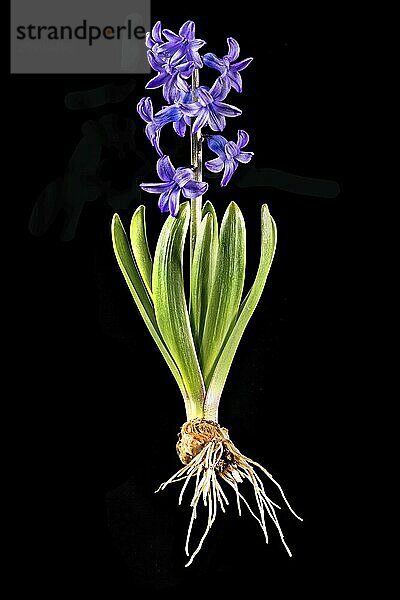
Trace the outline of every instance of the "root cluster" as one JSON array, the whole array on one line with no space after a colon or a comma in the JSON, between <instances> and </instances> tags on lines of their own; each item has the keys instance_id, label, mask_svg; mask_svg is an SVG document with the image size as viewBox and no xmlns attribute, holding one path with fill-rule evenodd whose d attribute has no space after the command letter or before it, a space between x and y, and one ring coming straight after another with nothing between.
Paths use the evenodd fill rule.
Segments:
<instances>
[{"instance_id":1,"label":"root cluster","mask_svg":"<svg viewBox=\"0 0 400 600\"><path fill-rule=\"evenodd\" d=\"M185 550L189 560L186 566L190 565L200 550L207 535L217 515L218 507L224 512L229 503L220 484L224 481L234 490L239 514L241 516L241 502L245 505L260 526L268 544L268 536L265 519L266 515L270 517L278 531L283 544L290 557L291 553L286 543L278 521L275 509L281 509L266 494L263 482L254 467L258 468L279 490L282 498L293 515L300 520L289 504L280 485L263 466L243 455L235 446L229 438L228 430L218 424L203 418L198 418L184 423L178 436L177 451L184 466L159 487L157 491L165 489L169 484L184 481L179 498L179 506L182 502L183 495L191 479L195 484L194 493L190 504L192 512L187 534ZM208 511L207 525L198 545L191 555L189 551L190 538L194 521L197 516L198 505L201 500ZM253 510L237 487L246 480L249 481L253 489L257 508Z\"/></svg>"}]
</instances>

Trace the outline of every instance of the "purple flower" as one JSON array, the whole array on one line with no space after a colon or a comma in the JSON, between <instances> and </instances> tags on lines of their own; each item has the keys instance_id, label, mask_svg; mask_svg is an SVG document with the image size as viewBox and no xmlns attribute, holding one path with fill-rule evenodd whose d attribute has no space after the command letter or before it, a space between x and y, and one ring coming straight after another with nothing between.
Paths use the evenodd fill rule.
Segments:
<instances>
[{"instance_id":1,"label":"purple flower","mask_svg":"<svg viewBox=\"0 0 400 600\"><path fill-rule=\"evenodd\" d=\"M187 117L196 117L193 126L193 133L195 133L204 126L209 125L213 131L223 131L226 125L226 116L233 117L241 115L242 111L235 107L223 102L227 94L226 89L219 77L210 90L207 86L200 86L196 91L198 101L190 104L182 105L182 110Z\"/></svg>"},{"instance_id":2,"label":"purple flower","mask_svg":"<svg viewBox=\"0 0 400 600\"><path fill-rule=\"evenodd\" d=\"M205 43L205 41L195 38L195 23L189 20L183 24L179 31L179 36L167 28L163 30L163 35L168 41L157 47L157 51L166 54L172 58L172 62L174 63L182 59L186 62L192 62L195 68L201 68L203 64L198 51Z\"/></svg>"},{"instance_id":3,"label":"purple flower","mask_svg":"<svg viewBox=\"0 0 400 600\"><path fill-rule=\"evenodd\" d=\"M159 73L146 84L146 89L154 89L163 86L163 95L166 101L170 103L176 102L181 96L182 92L189 92L189 87L184 78L190 77L194 68L194 64L187 62L181 62L175 65L170 57L166 59L160 54L149 50L147 54L149 63L153 69Z\"/></svg>"},{"instance_id":4,"label":"purple flower","mask_svg":"<svg viewBox=\"0 0 400 600\"><path fill-rule=\"evenodd\" d=\"M175 170L168 156L164 156L157 161L157 173L162 182L156 183L140 184L141 189L150 193L160 194L158 205L162 212L170 212L171 216L176 217L179 207L180 194L187 198L195 198L203 195L208 190L208 184L204 182L197 182L193 180L194 174L192 169L180 167Z\"/></svg>"},{"instance_id":5,"label":"purple flower","mask_svg":"<svg viewBox=\"0 0 400 600\"><path fill-rule=\"evenodd\" d=\"M214 54L210 53L205 54L203 58L205 64L209 67L219 70L224 84L227 88L227 93L232 86L237 92L242 93L242 79L240 73L243 70L250 64L253 58L248 58L232 64L238 59L240 50L238 42L233 38L227 38L228 50L228 54L221 59Z\"/></svg>"},{"instance_id":6,"label":"purple flower","mask_svg":"<svg viewBox=\"0 0 400 600\"><path fill-rule=\"evenodd\" d=\"M142 98L137 106L138 113L147 124L145 130L146 135L161 157L164 155L159 146L160 138L160 133L163 126L171 122L175 123L182 119L183 115L181 108L177 103L170 106L164 107L154 115L152 103L150 98ZM181 129L181 125L179 125L177 129Z\"/></svg>"},{"instance_id":7,"label":"purple flower","mask_svg":"<svg viewBox=\"0 0 400 600\"><path fill-rule=\"evenodd\" d=\"M223 176L221 182L221 186L226 186L237 168L239 162L244 163L248 163L254 154L253 152L243 152L242 148L248 144L249 136L245 131L239 129L236 143L232 141L228 142L224 137L219 135L207 136L208 147L219 156L216 158L206 162L205 165L208 170L212 172L219 172L224 169Z\"/></svg>"},{"instance_id":8,"label":"purple flower","mask_svg":"<svg viewBox=\"0 0 400 600\"><path fill-rule=\"evenodd\" d=\"M161 22L157 21L152 30L151 35L148 31L146 34L146 46L151 50L157 51L159 47L164 41L161 36L162 30Z\"/></svg>"}]
</instances>

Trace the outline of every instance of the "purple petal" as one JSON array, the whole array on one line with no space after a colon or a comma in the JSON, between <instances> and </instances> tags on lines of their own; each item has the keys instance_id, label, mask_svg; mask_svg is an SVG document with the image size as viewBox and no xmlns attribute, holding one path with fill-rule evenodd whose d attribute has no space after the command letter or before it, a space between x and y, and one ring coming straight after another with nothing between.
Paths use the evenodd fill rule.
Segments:
<instances>
[{"instance_id":1,"label":"purple petal","mask_svg":"<svg viewBox=\"0 0 400 600\"><path fill-rule=\"evenodd\" d=\"M148 82L145 87L147 89L155 89L162 86L166 84L171 77L172 76L165 72L159 74Z\"/></svg>"},{"instance_id":2,"label":"purple petal","mask_svg":"<svg viewBox=\"0 0 400 600\"><path fill-rule=\"evenodd\" d=\"M140 116L144 121L148 123L152 120L153 116L153 108L151 99L149 97L145 97L141 99L137 105L137 111Z\"/></svg>"},{"instance_id":3,"label":"purple petal","mask_svg":"<svg viewBox=\"0 0 400 600\"><path fill-rule=\"evenodd\" d=\"M207 137L207 142L209 149L215 153L220 157L225 158L225 148L227 141L225 137L218 135L211 135Z\"/></svg>"},{"instance_id":4,"label":"purple petal","mask_svg":"<svg viewBox=\"0 0 400 600\"><path fill-rule=\"evenodd\" d=\"M187 39L188 40L193 40L195 37L195 24L192 20L187 20L181 27L179 31L179 35L183 38Z\"/></svg>"},{"instance_id":5,"label":"purple petal","mask_svg":"<svg viewBox=\"0 0 400 600\"><path fill-rule=\"evenodd\" d=\"M193 51L197 51L207 43L204 40L200 39L196 39L191 42L190 46Z\"/></svg>"},{"instance_id":6,"label":"purple petal","mask_svg":"<svg viewBox=\"0 0 400 600\"><path fill-rule=\"evenodd\" d=\"M236 158L239 162L247 164L251 160L254 155L254 153L252 152L241 152Z\"/></svg>"},{"instance_id":7,"label":"purple petal","mask_svg":"<svg viewBox=\"0 0 400 600\"><path fill-rule=\"evenodd\" d=\"M252 61L253 59L251 56L250 58L244 59L243 60L238 62L233 65L230 67L236 71L240 71L244 70Z\"/></svg>"},{"instance_id":8,"label":"purple petal","mask_svg":"<svg viewBox=\"0 0 400 600\"><path fill-rule=\"evenodd\" d=\"M226 98L228 91L229 93L230 86L227 86L226 77L221 75L215 82L210 90L210 92L215 100L222 101Z\"/></svg>"},{"instance_id":9,"label":"purple petal","mask_svg":"<svg viewBox=\"0 0 400 600\"><path fill-rule=\"evenodd\" d=\"M204 195L208 188L208 183L202 182L197 182L193 180L187 182L184 188L182 188L182 192L185 198L193 199L198 197Z\"/></svg>"},{"instance_id":10,"label":"purple petal","mask_svg":"<svg viewBox=\"0 0 400 600\"><path fill-rule=\"evenodd\" d=\"M186 185L188 181L192 180L194 175L192 169L188 168L179 167L176 171L174 178L174 182L181 188L185 186Z\"/></svg>"},{"instance_id":11,"label":"purple petal","mask_svg":"<svg viewBox=\"0 0 400 600\"><path fill-rule=\"evenodd\" d=\"M238 130L237 135L237 145L239 148L243 148L244 147L248 144L249 140L249 135L246 131L242 130Z\"/></svg>"},{"instance_id":12,"label":"purple petal","mask_svg":"<svg viewBox=\"0 0 400 600\"><path fill-rule=\"evenodd\" d=\"M156 133L154 140L154 147L160 157L161 157L164 155L160 147L160 131L159 129Z\"/></svg>"},{"instance_id":13,"label":"purple petal","mask_svg":"<svg viewBox=\"0 0 400 600\"><path fill-rule=\"evenodd\" d=\"M195 117L199 114L200 110L204 109L205 108L201 106L199 102L194 102L196 103L182 104L180 106L182 111L186 116L191 117Z\"/></svg>"},{"instance_id":14,"label":"purple petal","mask_svg":"<svg viewBox=\"0 0 400 600\"><path fill-rule=\"evenodd\" d=\"M173 127L176 133L181 137L185 137L186 132L186 128L187 126L184 119L182 118L177 121L173 123Z\"/></svg>"},{"instance_id":15,"label":"purple petal","mask_svg":"<svg viewBox=\"0 0 400 600\"><path fill-rule=\"evenodd\" d=\"M182 49L182 43L179 37L178 41L174 41L166 42L160 45L158 49L159 52L165 53L169 56L174 56L174 61L179 60L184 54L184 49Z\"/></svg>"},{"instance_id":16,"label":"purple petal","mask_svg":"<svg viewBox=\"0 0 400 600\"><path fill-rule=\"evenodd\" d=\"M155 45L156 44L152 38L150 33L148 31L146 34L145 45L150 49L152 49Z\"/></svg>"},{"instance_id":17,"label":"purple petal","mask_svg":"<svg viewBox=\"0 0 400 600\"><path fill-rule=\"evenodd\" d=\"M167 191L162 193L160 196L158 203L158 207L160 208L161 212L168 212L169 208L169 203L168 205L171 188Z\"/></svg>"},{"instance_id":18,"label":"purple petal","mask_svg":"<svg viewBox=\"0 0 400 600\"><path fill-rule=\"evenodd\" d=\"M216 55L212 53L208 53L203 56L203 58L204 64L210 68L216 69L223 73L226 71L226 67L224 61L216 56Z\"/></svg>"},{"instance_id":19,"label":"purple petal","mask_svg":"<svg viewBox=\"0 0 400 600\"><path fill-rule=\"evenodd\" d=\"M145 184L140 184L140 188L145 191L149 193L160 194L165 192L169 190L171 186L171 183L150 183L146 184L144 183Z\"/></svg>"},{"instance_id":20,"label":"purple petal","mask_svg":"<svg viewBox=\"0 0 400 600\"><path fill-rule=\"evenodd\" d=\"M148 123L145 129L145 134L153 146L154 144L156 139L157 133L157 128L156 124L152 121Z\"/></svg>"},{"instance_id":21,"label":"purple petal","mask_svg":"<svg viewBox=\"0 0 400 600\"><path fill-rule=\"evenodd\" d=\"M228 74L227 81L228 79L230 84L238 93L242 93L242 78L239 72L237 72L231 69Z\"/></svg>"},{"instance_id":22,"label":"purple petal","mask_svg":"<svg viewBox=\"0 0 400 600\"><path fill-rule=\"evenodd\" d=\"M162 30L162 26L160 21L157 21L152 30L152 36L155 41L159 43L162 43L163 41L161 36Z\"/></svg>"},{"instance_id":23,"label":"purple petal","mask_svg":"<svg viewBox=\"0 0 400 600\"><path fill-rule=\"evenodd\" d=\"M168 29L164 29L163 32L164 37L169 41L180 42L181 42L181 40L180 36Z\"/></svg>"},{"instance_id":24,"label":"purple petal","mask_svg":"<svg viewBox=\"0 0 400 600\"><path fill-rule=\"evenodd\" d=\"M147 53L147 55L148 61L150 65L155 71L162 72L164 71L164 66L165 62L160 55L155 54L155 53L150 50Z\"/></svg>"},{"instance_id":25,"label":"purple petal","mask_svg":"<svg viewBox=\"0 0 400 600\"><path fill-rule=\"evenodd\" d=\"M191 61L190 60L189 62L184 62L177 65L175 65L175 67L178 71L182 77L190 77L193 72L195 64Z\"/></svg>"},{"instance_id":26,"label":"purple petal","mask_svg":"<svg viewBox=\"0 0 400 600\"><path fill-rule=\"evenodd\" d=\"M231 37L227 38L228 50L228 54L226 55L230 62L236 61L239 56L240 50L240 48L238 43L234 38Z\"/></svg>"},{"instance_id":27,"label":"purple petal","mask_svg":"<svg viewBox=\"0 0 400 600\"><path fill-rule=\"evenodd\" d=\"M195 67L200 68L202 68L203 64L203 63L198 52L191 49L193 48L189 47L188 46L186 53L186 58L193 63Z\"/></svg>"},{"instance_id":28,"label":"purple petal","mask_svg":"<svg viewBox=\"0 0 400 600\"><path fill-rule=\"evenodd\" d=\"M161 180L167 182L171 182L175 175L176 171L171 162L170 158L165 155L157 161L157 167L156 165L158 175Z\"/></svg>"},{"instance_id":29,"label":"purple petal","mask_svg":"<svg viewBox=\"0 0 400 600\"><path fill-rule=\"evenodd\" d=\"M208 121L209 117L209 111L207 108L201 107L195 120L193 126L192 133L196 133L198 131L204 126L205 126Z\"/></svg>"},{"instance_id":30,"label":"purple petal","mask_svg":"<svg viewBox=\"0 0 400 600\"><path fill-rule=\"evenodd\" d=\"M210 93L209 89L205 86L200 86L196 91L196 96L200 104L204 107L213 102L213 97Z\"/></svg>"},{"instance_id":31,"label":"purple petal","mask_svg":"<svg viewBox=\"0 0 400 600\"><path fill-rule=\"evenodd\" d=\"M221 114L217 113L213 106L212 105L209 111L209 119L208 121L209 125L213 131L222 131L224 130L226 126L226 122L225 117Z\"/></svg>"},{"instance_id":32,"label":"purple petal","mask_svg":"<svg viewBox=\"0 0 400 600\"><path fill-rule=\"evenodd\" d=\"M224 167L224 162L222 158L221 157L217 157L217 158L210 160L205 163L205 167L211 172L212 172L216 173L221 171Z\"/></svg>"},{"instance_id":33,"label":"purple petal","mask_svg":"<svg viewBox=\"0 0 400 600\"><path fill-rule=\"evenodd\" d=\"M232 141L230 141L226 144L225 148L225 152L227 160L232 160L236 158L236 157L239 153L239 149L237 145Z\"/></svg>"},{"instance_id":34,"label":"purple petal","mask_svg":"<svg viewBox=\"0 0 400 600\"><path fill-rule=\"evenodd\" d=\"M179 204L180 194L181 190L177 187L176 188L172 188L169 195L169 211L172 217L176 217L178 213L179 208Z\"/></svg>"},{"instance_id":35,"label":"purple petal","mask_svg":"<svg viewBox=\"0 0 400 600\"><path fill-rule=\"evenodd\" d=\"M169 77L171 78L165 83L163 90L163 95L166 101L171 104L175 103L180 97L180 92L179 88L177 84L177 80L179 76L177 72L173 75Z\"/></svg>"},{"instance_id":36,"label":"purple petal","mask_svg":"<svg viewBox=\"0 0 400 600\"><path fill-rule=\"evenodd\" d=\"M166 124L170 122L175 122L179 120L182 116L182 112L180 108L175 105L171 105L162 109L155 115L154 119L157 129L162 127Z\"/></svg>"},{"instance_id":37,"label":"purple petal","mask_svg":"<svg viewBox=\"0 0 400 600\"><path fill-rule=\"evenodd\" d=\"M214 102L213 106L218 113L218 114L230 117L234 117L238 116L242 114L242 110L238 108L223 102L215 101L217 102Z\"/></svg>"},{"instance_id":38,"label":"purple petal","mask_svg":"<svg viewBox=\"0 0 400 600\"><path fill-rule=\"evenodd\" d=\"M232 176L237 168L237 162L233 160L230 160L225 163L225 168L223 176L221 182L220 186L224 187L228 184Z\"/></svg>"}]
</instances>

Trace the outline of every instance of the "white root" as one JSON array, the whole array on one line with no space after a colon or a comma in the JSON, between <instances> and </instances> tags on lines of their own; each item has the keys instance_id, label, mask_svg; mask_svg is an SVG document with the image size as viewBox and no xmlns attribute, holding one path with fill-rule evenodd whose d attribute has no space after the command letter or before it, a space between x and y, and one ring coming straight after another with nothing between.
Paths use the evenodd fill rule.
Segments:
<instances>
[{"instance_id":1,"label":"white root","mask_svg":"<svg viewBox=\"0 0 400 600\"><path fill-rule=\"evenodd\" d=\"M185 566L189 566L200 550L216 518L219 506L224 513L229 502L222 489L218 476L230 486L235 491L238 512L241 516L241 501L245 504L251 514L259 524L268 544L268 535L265 517L265 513L269 516L277 529L283 545L290 556L291 552L285 541L276 513L275 508L281 508L267 496L262 480L253 467L260 469L278 489L285 503L294 516L302 521L291 507L280 485L263 466L241 454L230 440L215 437L206 444L190 461L159 487L156 491L164 490L169 484L184 481L179 497L179 506L182 502L183 496L191 480L195 481L194 493L190 504L192 511L186 538L185 551L189 559ZM194 522L197 516L197 508L201 498L208 509L208 515L206 527L198 545L191 555L189 551L190 539ZM248 502L239 490L238 485L247 479L252 486L257 507L257 515L253 510ZM221 470L221 464L226 451L231 452L234 458L232 462L225 462Z\"/></svg>"}]
</instances>

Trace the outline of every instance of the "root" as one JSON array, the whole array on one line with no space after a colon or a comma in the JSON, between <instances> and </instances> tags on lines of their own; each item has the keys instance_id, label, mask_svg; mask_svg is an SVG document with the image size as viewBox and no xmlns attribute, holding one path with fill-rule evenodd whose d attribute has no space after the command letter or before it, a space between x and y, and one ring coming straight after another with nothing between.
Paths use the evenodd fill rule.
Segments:
<instances>
[{"instance_id":1,"label":"root","mask_svg":"<svg viewBox=\"0 0 400 600\"><path fill-rule=\"evenodd\" d=\"M268 544L268 536L265 518L265 513L272 520L289 555L293 556L285 541L275 510L281 508L267 496L262 480L253 467L259 468L279 490L283 500L296 519L302 520L293 510L289 504L280 485L263 466L241 454L229 438L228 430L211 421L198 418L183 424L177 444L177 452L184 466L155 491L164 490L169 484L184 481L179 497L179 505L181 505L184 493L190 481L195 480L194 493L190 504L192 511L186 539L185 550L189 560L185 566L189 566L202 547L203 543L215 520L219 506L224 513L229 503L222 488L220 481L225 481L235 492L238 511L241 516L241 501L260 525ZM201 500L208 511L207 525L198 545L191 556L189 550L190 538L194 522L197 517L197 509ZM255 513L239 490L239 484L249 480L253 488L257 509Z\"/></svg>"}]
</instances>

